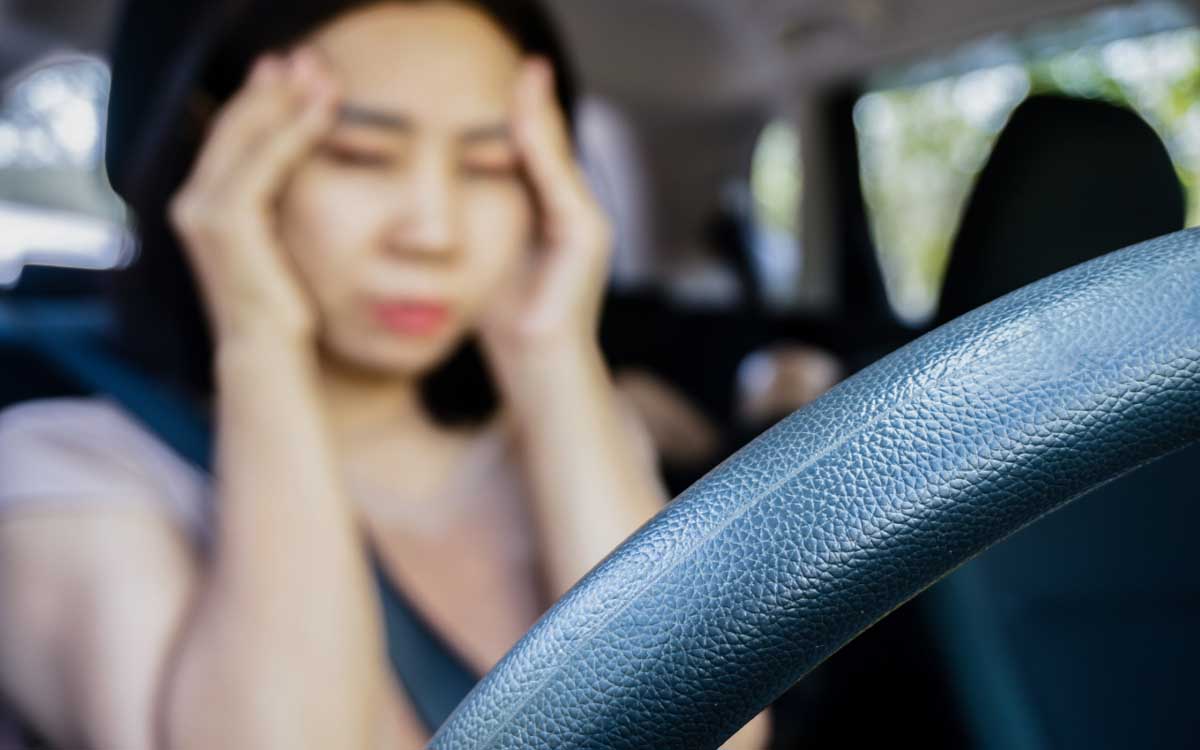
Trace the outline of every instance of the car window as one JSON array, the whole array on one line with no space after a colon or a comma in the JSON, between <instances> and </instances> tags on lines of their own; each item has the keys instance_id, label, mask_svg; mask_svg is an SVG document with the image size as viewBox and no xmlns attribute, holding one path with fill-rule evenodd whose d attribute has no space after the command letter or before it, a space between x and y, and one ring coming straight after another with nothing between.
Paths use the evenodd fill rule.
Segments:
<instances>
[{"instance_id":1,"label":"car window","mask_svg":"<svg viewBox=\"0 0 1200 750\"><path fill-rule=\"evenodd\" d=\"M0 91L0 286L14 285L26 263L96 269L106 269L126 263L131 250L124 207L109 186L103 170L104 123L109 89L109 69L103 61L93 56L56 54L42 59L11 77Z\"/></svg>"},{"instance_id":2,"label":"car window","mask_svg":"<svg viewBox=\"0 0 1200 750\"><path fill-rule=\"evenodd\" d=\"M768 122L758 138L751 167L750 188L752 199L751 217L754 230L750 247L753 261L762 284L765 299L772 307L781 308L795 303L800 281L803 257L801 242L801 205L803 194L803 167L801 157L801 137L796 124L786 119L780 118Z\"/></svg>"},{"instance_id":3,"label":"car window","mask_svg":"<svg viewBox=\"0 0 1200 750\"><path fill-rule=\"evenodd\" d=\"M981 40L953 53L900 70L885 71L872 80L856 106L854 119L859 147L861 183L890 302L898 317L914 325L926 321L935 309L951 245L969 193L1010 113L1029 95L1048 93L1105 100L1130 108L1147 120L1164 140L1188 193L1188 226L1200 224L1200 40L1200 32L1191 16L1172 4L1154 3L1145 6L1103 11L1051 27Z\"/></svg>"}]
</instances>

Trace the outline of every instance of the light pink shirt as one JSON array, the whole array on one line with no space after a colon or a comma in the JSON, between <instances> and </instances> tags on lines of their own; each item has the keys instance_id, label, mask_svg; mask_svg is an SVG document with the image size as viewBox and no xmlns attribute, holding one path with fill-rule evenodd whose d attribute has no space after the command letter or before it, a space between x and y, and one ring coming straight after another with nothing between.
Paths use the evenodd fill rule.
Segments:
<instances>
[{"instance_id":1,"label":"light pink shirt","mask_svg":"<svg viewBox=\"0 0 1200 750\"><path fill-rule=\"evenodd\" d=\"M512 441L496 428L482 432L436 503L420 506L436 508L436 513L423 517L408 510L380 523L376 538L392 576L433 625L482 675L541 614L533 526L528 505L530 491L523 478ZM116 403L100 398L42 400L24 403L0 412L0 520L73 508L140 504L168 515L201 552L209 546L213 508L210 478L178 455ZM627 402L622 402L633 439L652 472L655 454L649 436ZM23 750L13 737L13 726L0 715L0 750ZM360 500L379 502L360 489ZM395 503L397 510L414 507L411 503Z\"/></svg>"}]
</instances>

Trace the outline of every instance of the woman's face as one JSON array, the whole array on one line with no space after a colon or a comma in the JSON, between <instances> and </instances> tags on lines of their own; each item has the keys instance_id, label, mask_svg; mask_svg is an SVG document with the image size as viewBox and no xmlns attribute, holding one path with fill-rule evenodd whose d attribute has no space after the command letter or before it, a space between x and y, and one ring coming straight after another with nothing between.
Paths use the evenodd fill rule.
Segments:
<instances>
[{"instance_id":1,"label":"woman's face","mask_svg":"<svg viewBox=\"0 0 1200 750\"><path fill-rule=\"evenodd\" d=\"M280 215L282 238L319 311L323 350L348 365L389 373L419 375L437 366L472 329L493 294L521 270L533 236L533 208L509 125L513 93L522 59L520 50L485 14L453 1L411 4L379 3L342 16L316 32L311 40L340 82L344 105L354 113L341 119L320 147L299 167L281 198Z\"/></svg>"}]
</instances>

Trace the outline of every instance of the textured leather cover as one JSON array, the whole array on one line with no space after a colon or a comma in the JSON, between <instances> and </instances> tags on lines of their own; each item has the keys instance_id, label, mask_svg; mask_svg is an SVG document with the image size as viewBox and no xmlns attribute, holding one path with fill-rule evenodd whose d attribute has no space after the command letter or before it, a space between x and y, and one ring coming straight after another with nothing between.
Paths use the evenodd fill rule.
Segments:
<instances>
[{"instance_id":1,"label":"textured leather cover","mask_svg":"<svg viewBox=\"0 0 1200 750\"><path fill-rule=\"evenodd\" d=\"M430 744L440 750L499 748L712 749L831 653L899 605L990 545L1099 484L1200 437L1200 233L1188 231L1135 246L1043 280L958 319L872 366L762 436L696 484L604 561L551 610L463 703Z\"/></svg>"}]
</instances>

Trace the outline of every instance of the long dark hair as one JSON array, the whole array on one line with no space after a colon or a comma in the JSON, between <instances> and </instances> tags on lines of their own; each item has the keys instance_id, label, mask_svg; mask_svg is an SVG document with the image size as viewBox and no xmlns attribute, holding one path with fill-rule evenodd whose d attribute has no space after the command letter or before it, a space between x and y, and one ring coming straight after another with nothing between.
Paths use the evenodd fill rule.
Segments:
<instances>
[{"instance_id":1,"label":"long dark hair","mask_svg":"<svg viewBox=\"0 0 1200 750\"><path fill-rule=\"evenodd\" d=\"M388 2L403 3L453 2L485 12L525 53L545 57L556 70L557 98L572 122L576 99L575 74L551 18L538 0L231 0L226 2L164 3L159 0L129 0L120 24L113 57L113 79L106 158L110 180L133 212L141 249L137 262L117 276L113 289L119 325L118 349L152 375L202 401L211 397L213 345L196 283L167 218L167 203L186 177L201 147L207 118L238 89L252 61L266 51L287 48L319 26L354 9ZM425 405L443 423L473 423L485 418L496 408L496 394L475 341L469 340L422 384Z\"/></svg>"}]
</instances>

